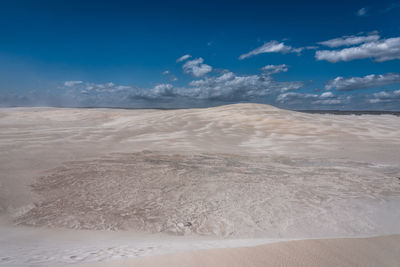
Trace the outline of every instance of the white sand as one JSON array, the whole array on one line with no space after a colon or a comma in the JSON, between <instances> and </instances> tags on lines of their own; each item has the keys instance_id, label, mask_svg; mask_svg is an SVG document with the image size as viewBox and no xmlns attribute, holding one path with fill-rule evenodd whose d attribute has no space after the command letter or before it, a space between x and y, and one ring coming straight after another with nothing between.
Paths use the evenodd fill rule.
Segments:
<instances>
[{"instance_id":1,"label":"white sand","mask_svg":"<svg viewBox=\"0 0 400 267\"><path fill-rule=\"evenodd\" d=\"M308 240L284 242L253 247L207 250L203 250L163 256L147 257L131 260L118 260L101 263L89 264L82 265L82 267L89 267L93 266L106 267L123 267L127 266L144 267L153 267L157 266L174 267L185 266L198 267L206 266L225 267L239 267L243 266L262 267L271 266L275 267L280 266L294 266L298 267L327 266L335 267L340 266L400 266L400 235L395 236L391 236L368 238L326 239L316 240Z\"/></svg>"},{"instance_id":2,"label":"white sand","mask_svg":"<svg viewBox=\"0 0 400 267\"><path fill-rule=\"evenodd\" d=\"M392 115L332 115L308 114L282 110L267 105L239 104L206 109L176 110L61 109L51 108L0 108L0 231L7 234L0 241L0 264L13 265L51 266L73 263L167 253L190 249L253 245L284 239L385 235L400 233L400 123L400 118ZM175 242L176 235L184 235L184 245L153 245ZM66 228L77 230L53 230L26 228L22 225L31 226ZM71 236L79 236L84 232L89 236L85 242L79 239L68 241ZM133 237L128 240L118 237L119 233L129 233ZM84 231L81 229L100 230L123 230L127 232ZM146 240L155 240L150 250ZM37 245L38 236L47 237ZM45 252L50 247L52 252L50 256Z\"/></svg>"}]
</instances>

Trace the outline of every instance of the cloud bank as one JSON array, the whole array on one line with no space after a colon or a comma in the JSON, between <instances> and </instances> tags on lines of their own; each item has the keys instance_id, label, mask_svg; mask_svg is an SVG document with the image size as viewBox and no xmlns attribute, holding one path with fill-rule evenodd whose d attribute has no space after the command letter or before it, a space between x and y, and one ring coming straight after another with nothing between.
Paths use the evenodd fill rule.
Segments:
<instances>
[{"instance_id":1,"label":"cloud bank","mask_svg":"<svg viewBox=\"0 0 400 267\"><path fill-rule=\"evenodd\" d=\"M333 39L328 41L322 42L328 44L332 45L339 44L354 42L366 42L358 46L346 48L338 50L322 50L316 51L315 58L318 60L325 60L334 63L341 61L349 61L359 59L371 58L378 62L381 62L391 60L400 59L400 37L377 40L367 41L368 38L373 39L377 37L365 37L360 39L343 37L341 38Z\"/></svg>"},{"instance_id":2,"label":"cloud bank","mask_svg":"<svg viewBox=\"0 0 400 267\"><path fill-rule=\"evenodd\" d=\"M396 90L392 91L383 91L376 93L373 94L373 98L368 100L370 101L368 102L375 104L375 103L390 102L396 101L400 102L400 90Z\"/></svg>"},{"instance_id":3,"label":"cloud bank","mask_svg":"<svg viewBox=\"0 0 400 267\"><path fill-rule=\"evenodd\" d=\"M277 81L272 75L288 71L288 66L284 64L278 65L268 65L262 68L258 74L248 75L241 75L228 71L208 76L212 68L205 67L202 59L198 58L185 63L183 67L184 71L196 77L201 76L201 78L192 80L185 86L177 86L170 83L160 83L150 88L146 88L124 85L118 85L111 82L107 83L96 83L80 81L65 81L55 90L48 92L33 93L22 97L17 95L0 96L0 105L5 101L9 103L19 103L19 105L41 105L79 107L127 107L144 108L157 107L170 108L197 107L239 102L245 101L275 103L276 96L285 92L298 90L305 85L300 81Z\"/></svg>"},{"instance_id":4,"label":"cloud bank","mask_svg":"<svg viewBox=\"0 0 400 267\"><path fill-rule=\"evenodd\" d=\"M231 72L227 72L217 77L208 77L204 79L192 81L190 84L191 87L185 89L185 92L190 92L190 96L203 99L223 100L232 101L244 101L267 96L291 90L297 90L303 87L303 82L279 82L273 79L271 74L262 73L258 75L237 75Z\"/></svg>"},{"instance_id":5,"label":"cloud bank","mask_svg":"<svg viewBox=\"0 0 400 267\"><path fill-rule=\"evenodd\" d=\"M350 46L365 43L377 41L381 38L378 34L370 34L372 35L360 36L353 35L349 36L345 36L321 42L318 43L318 44L330 47L330 48L334 48L342 46Z\"/></svg>"},{"instance_id":6,"label":"cloud bank","mask_svg":"<svg viewBox=\"0 0 400 267\"><path fill-rule=\"evenodd\" d=\"M339 91L350 91L369 88L375 87L382 86L395 83L400 83L400 73L386 73L388 74L378 75L373 74L362 77L352 77L346 78L339 76L334 79L327 82L325 86L325 90L330 90L335 89Z\"/></svg>"},{"instance_id":7,"label":"cloud bank","mask_svg":"<svg viewBox=\"0 0 400 267\"><path fill-rule=\"evenodd\" d=\"M302 105L307 104L307 106L320 105L326 106L327 105L340 105L345 104L350 102L351 96L336 96L330 92L325 92L321 94L302 93L296 92L290 92L286 93L279 94L276 100L281 103L298 104Z\"/></svg>"}]
</instances>

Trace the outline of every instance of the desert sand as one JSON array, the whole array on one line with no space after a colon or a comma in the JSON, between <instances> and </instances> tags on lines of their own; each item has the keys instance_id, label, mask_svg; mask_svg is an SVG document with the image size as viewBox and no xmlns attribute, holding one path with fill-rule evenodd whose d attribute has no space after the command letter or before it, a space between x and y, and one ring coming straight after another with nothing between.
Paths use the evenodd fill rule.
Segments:
<instances>
[{"instance_id":1,"label":"desert sand","mask_svg":"<svg viewBox=\"0 0 400 267\"><path fill-rule=\"evenodd\" d=\"M172 253L189 250L252 246L285 240L392 235L400 232L400 118L393 115L338 115L301 113L258 104L238 104L205 109L155 110L37 108L0 108L0 263L9 266L55 266ZM366 241L357 238L355 247L371 246L378 260L383 257L379 250L385 248L379 238ZM332 246L339 246L341 251L349 252L348 238L321 242L327 246L323 253L336 253ZM320 243L294 241L299 250L308 246L318 248ZM398 236L391 236L386 246L389 250L400 244ZM195 255L226 254L237 252L201 252ZM253 251L271 251L271 244ZM275 245L284 252L286 244ZM239 249L240 253L250 253L248 249ZM396 258L389 257L387 263Z\"/></svg>"},{"instance_id":2,"label":"desert sand","mask_svg":"<svg viewBox=\"0 0 400 267\"><path fill-rule=\"evenodd\" d=\"M396 236L391 236L368 238L319 239L284 242L265 245L261 246L225 249L203 250L162 256L146 257L133 260L119 260L101 263L89 264L82 265L82 267L89 267L93 266L106 267L118 266L116 267L130 266L147 267L164 266L168 267L189 266L197 267L206 266L233 267L250 266L254 267L279 266L346 266L350 267L355 266L400 266L400 235Z\"/></svg>"}]
</instances>

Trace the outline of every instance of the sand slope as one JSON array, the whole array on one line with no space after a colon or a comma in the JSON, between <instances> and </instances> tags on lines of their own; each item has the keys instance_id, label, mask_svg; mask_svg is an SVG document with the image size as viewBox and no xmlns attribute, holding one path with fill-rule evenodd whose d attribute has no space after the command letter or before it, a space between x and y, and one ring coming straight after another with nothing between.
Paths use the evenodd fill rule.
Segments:
<instances>
[{"instance_id":1,"label":"sand slope","mask_svg":"<svg viewBox=\"0 0 400 267\"><path fill-rule=\"evenodd\" d=\"M216 154L178 155L153 152L142 152L129 154L114 154L94 160L69 162L60 167L50 170L31 187L42 200L29 210L14 219L15 223L24 225L103 230L133 230L150 233L164 233L182 235L195 234L228 237L249 237L292 238L385 234L400 231L400 226L395 222L400 221L400 210L393 209L400 204L400 184L395 175L400 172L400 168L378 167L371 164L339 160L323 160L276 156L243 156L232 154Z\"/></svg>"},{"instance_id":2,"label":"sand slope","mask_svg":"<svg viewBox=\"0 0 400 267\"><path fill-rule=\"evenodd\" d=\"M17 225L22 232L23 226L50 227L74 229L77 236L82 229L97 230L124 230L144 234L180 235L194 239L205 236L216 239L261 238L305 238L383 235L400 233L400 122L400 118L392 115L336 115L308 114L278 109L267 105L249 104L238 104L205 109L170 110L70 109L48 108L0 108L0 225ZM43 260L40 254L50 242L40 250L29 252L30 247L22 246L27 258L21 262L34 262L35 257L53 266L61 264L53 256ZM74 254L90 252L93 248L82 248L75 252L64 252L55 245L56 255L68 255L70 262L75 263L92 259ZM105 240L95 251L120 245ZM206 248L189 241L187 248ZM111 257L127 255L117 249ZM12 233L0 245L7 246L7 240L14 240ZM145 255L154 255L164 251L164 247ZM24 232L19 241L31 235ZM6 257L5 264L12 262Z\"/></svg>"},{"instance_id":3,"label":"sand slope","mask_svg":"<svg viewBox=\"0 0 400 267\"><path fill-rule=\"evenodd\" d=\"M0 108L0 168L1 174L0 197L0 211L8 210L14 212L33 201L34 195L26 187L46 170L58 166L67 161L95 158L114 152L129 153L150 150L183 153L224 153L303 156L330 159L339 158L357 161L399 165L400 135L400 118L390 115L338 116L334 115L308 114L282 110L267 105L249 104L238 104L206 109L172 110L67 109L49 108Z\"/></svg>"},{"instance_id":4,"label":"sand slope","mask_svg":"<svg viewBox=\"0 0 400 267\"><path fill-rule=\"evenodd\" d=\"M118 267L128 266L137 267L153 267L157 266L170 267L188 266L195 267L213 266L218 267L235 267L250 266L254 267L279 266L330 266L334 267L341 266L400 266L400 235L368 238L352 238L309 240L294 241L277 243L253 247L223 249L207 250L203 250L163 256L146 257L132 260L123 260L92 264L83 265L81 266Z\"/></svg>"}]
</instances>

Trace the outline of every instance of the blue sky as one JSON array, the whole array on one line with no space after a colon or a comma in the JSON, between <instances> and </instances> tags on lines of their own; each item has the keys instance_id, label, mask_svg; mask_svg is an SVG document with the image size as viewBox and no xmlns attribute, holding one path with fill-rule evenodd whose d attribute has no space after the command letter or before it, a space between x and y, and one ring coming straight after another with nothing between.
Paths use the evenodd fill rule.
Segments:
<instances>
[{"instance_id":1,"label":"blue sky","mask_svg":"<svg viewBox=\"0 0 400 267\"><path fill-rule=\"evenodd\" d=\"M124 107L198 107L240 102L252 102L265 103L293 109L381 109L400 110L400 2L392 1L193 1L99 1L32 1L0 1L0 106L101 106ZM177 62L183 55L188 55L185 59Z\"/></svg>"}]
</instances>

